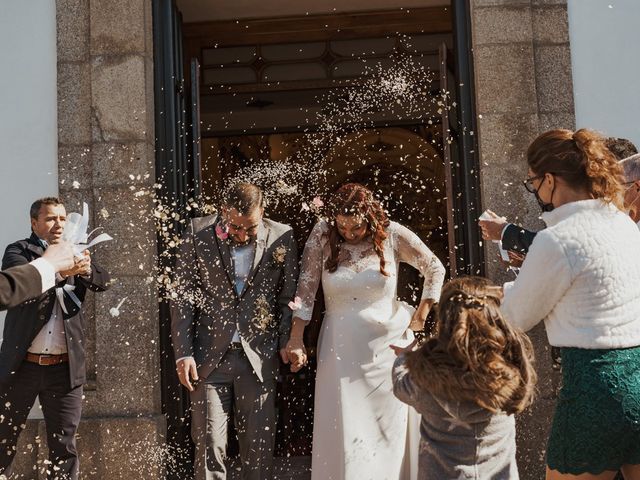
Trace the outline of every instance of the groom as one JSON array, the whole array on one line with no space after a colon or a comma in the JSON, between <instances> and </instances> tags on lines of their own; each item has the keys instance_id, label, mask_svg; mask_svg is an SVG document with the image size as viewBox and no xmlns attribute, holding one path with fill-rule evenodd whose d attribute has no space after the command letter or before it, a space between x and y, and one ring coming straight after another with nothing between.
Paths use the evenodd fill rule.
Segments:
<instances>
[{"instance_id":1,"label":"groom","mask_svg":"<svg viewBox=\"0 0 640 480\"><path fill-rule=\"evenodd\" d=\"M278 355L286 362L287 356L284 350L289 336L292 312L288 305L295 295L298 270L297 248L291 227L263 218L263 192L254 184L238 183L229 190L220 215L195 218L184 236L176 266L176 276L180 299L172 304L172 337L179 380L191 393L192 413L192 437L196 446L195 470L197 480L225 480L226 476L227 425L232 411L239 439L242 475L242 480L267 480L273 478L271 473L276 425L275 398Z\"/></svg>"}]
</instances>

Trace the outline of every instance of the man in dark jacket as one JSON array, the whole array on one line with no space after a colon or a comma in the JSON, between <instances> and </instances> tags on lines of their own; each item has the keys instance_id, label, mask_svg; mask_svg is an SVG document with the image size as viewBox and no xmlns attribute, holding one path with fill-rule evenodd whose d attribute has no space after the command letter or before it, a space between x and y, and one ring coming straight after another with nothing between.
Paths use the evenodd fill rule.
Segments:
<instances>
[{"instance_id":1,"label":"man in dark jacket","mask_svg":"<svg viewBox=\"0 0 640 480\"><path fill-rule=\"evenodd\" d=\"M85 341L80 308L88 289L97 292L107 290L109 275L92 261L87 250L83 257L75 261L73 267L58 274L56 286L35 299L10 309L5 320L3 340L0 350L0 407L4 418L0 425L0 472L9 475L8 469L16 453L17 440L36 398L39 397L46 425L50 464L47 479L77 479L79 467L75 436L80 419L85 368ZM2 268L7 269L27 264L41 257L49 245L59 243L62 237L66 216L65 208L57 198L46 198L35 201L30 210L32 235L8 246L3 257Z\"/></svg>"}]
</instances>

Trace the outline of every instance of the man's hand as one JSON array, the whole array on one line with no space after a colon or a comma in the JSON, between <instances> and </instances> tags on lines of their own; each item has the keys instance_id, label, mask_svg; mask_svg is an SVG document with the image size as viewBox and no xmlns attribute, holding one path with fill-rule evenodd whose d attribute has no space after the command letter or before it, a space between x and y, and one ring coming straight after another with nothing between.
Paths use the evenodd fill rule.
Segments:
<instances>
[{"instance_id":1,"label":"man's hand","mask_svg":"<svg viewBox=\"0 0 640 480\"><path fill-rule=\"evenodd\" d=\"M69 269L58 272L64 277L69 277L79 275L87 276L91 274L91 260L90 253L87 249L83 253L83 257L76 258L75 264ZM47 248L47 252L48 251L51 247Z\"/></svg>"},{"instance_id":2,"label":"man's hand","mask_svg":"<svg viewBox=\"0 0 640 480\"><path fill-rule=\"evenodd\" d=\"M71 269L74 265L74 257L72 245L67 242L61 242L59 243L49 245L42 257L50 263L54 268L56 272Z\"/></svg>"},{"instance_id":3,"label":"man's hand","mask_svg":"<svg viewBox=\"0 0 640 480\"><path fill-rule=\"evenodd\" d=\"M483 239L497 241L501 240L502 232L504 228L508 223L505 218L499 216L490 210L486 210L486 214L491 218L479 220L479 224L482 231Z\"/></svg>"},{"instance_id":4,"label":"man's hand","mask_svg":"<svg viewBox=\"0 0 640 480\"><path fill-rule=\"evenodd\" d=\"M302 338L297 338L291 337L289 340L285 349L286 361L283 356L283 361L285 364L289 363L291 364L290 368L291 372L296 372L303 368L307 363L307 352Z\"/></svg>"},{"instance_id":5,"label":"man's hand","mask_svg":"<svg viewBox=\"0 0 640 480\"><path fill-rule=\"evenodd\" d=\"M186 357L179 360L176 364L176 368L180 383L184 386L190 391L194 391L194 387L191 382L192 381L196 382L199 380L195 361L193 357Z\"/></svg>"}]
</instances>

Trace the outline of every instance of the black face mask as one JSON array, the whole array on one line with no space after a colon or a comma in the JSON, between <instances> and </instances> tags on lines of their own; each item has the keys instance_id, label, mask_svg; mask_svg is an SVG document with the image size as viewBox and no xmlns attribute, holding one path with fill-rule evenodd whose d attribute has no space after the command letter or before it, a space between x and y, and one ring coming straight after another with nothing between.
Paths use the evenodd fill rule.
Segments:
<instances>
[{"instance_id":1,"label":"black face mask","mask_svg":"<svg viewBox=\"0 0 640 480\"><path fill-rule=\"evenodd\" d=\"M543 213L544 212L549 212L553 210L555 208L552 202L547 203L544 202L539 195L538 192L539 188L543 185L541 181L540 187L534 191L534 195ZM554 181L554 186L551 193L551 201L552 201L554 192L555 190L555 183Z\"/></svg>"}]
</instances>

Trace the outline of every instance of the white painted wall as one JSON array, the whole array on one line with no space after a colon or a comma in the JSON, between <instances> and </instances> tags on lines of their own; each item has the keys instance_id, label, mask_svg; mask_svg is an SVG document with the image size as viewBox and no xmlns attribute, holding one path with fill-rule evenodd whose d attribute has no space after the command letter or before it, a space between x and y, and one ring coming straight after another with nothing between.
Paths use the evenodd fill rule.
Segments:
<instances>
[{"instance_id":1,"label":"white painted wall","mask_svg":"<svg viewBox=\"0 0 640 480\"><path fill-rule=\"evenodd\" d=\"M576 120L577 128L587 127L593 128L610 136L628 138L640 148L640 55L638 29L640 22L640 0L568 0L568 12Z\"/></svg>"},{"instance_id":2,"label":"white painted wall","mask_svg":"<svg viewBox=\"0 0 640 480\"><path fill-rule=\"evenodd\" d=\"M0 0L0 152L0 223L0 253L4 253L5 245L30 235L29 208L35 198L57 194L57 130L56 19L55 0ZM31 417L40 417L41 413L36 405ZM0 329L4 318L3 313L0 317Z\"/></svg>"},{"instance_id":3,"label":"white painted wall","mask_svg":"<svg viewBox=\"0 0 640 480\"><path fill-rule=\"evenodd\" d=\"M2 13L0 17L0 64L2 71L0 78L0 203L3 207L1 215L0 248L3 252L7 244L20 238L25 238L30 233L28 208L35 198L47 195L57 195L57 101L55 0L0 0Z\"/></svg>"},{"instance_id":4,"label":"white painted wall","mask_svg":"<svg viewBox=\"0 0 640 480\"><path fill-rule=\"evenodd\" d=\"M30 230L28 210L34 199L48 195L57 195L57 130L56 21L55 0L0 0L2 12L0 16L0 64L2 71L0 82L0 202L3 207L1 215L0 248L4 251L5 246L12 241L28 236Z\"/></svg>"}]
</instances>

